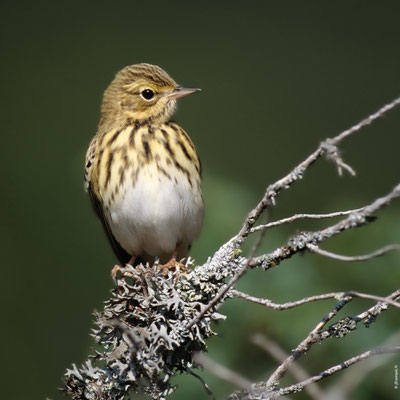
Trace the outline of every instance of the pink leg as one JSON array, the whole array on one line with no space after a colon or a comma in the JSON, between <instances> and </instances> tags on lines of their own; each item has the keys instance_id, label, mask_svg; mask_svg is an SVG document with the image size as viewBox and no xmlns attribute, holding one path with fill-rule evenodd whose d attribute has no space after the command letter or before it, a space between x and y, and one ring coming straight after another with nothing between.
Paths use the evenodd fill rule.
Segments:
<instances>
[{"instance_id":1,"label":"pink leg","mask_svg":"<svg viewBox=\"0 0 400 400\"><path fill-rule=\"evenodd\" d=\"M134 266L134 264L136 257L137 256L133 255L132 256L129 261L128 264L132 266Z\"/></svg>"},{"instance_id":2,"label":"pink leg","mask_svg":"<svg viewBox=\"0 0 400 400\"><path fill-rule=\"evenodd\" d=\"M181 263L176 260L179 251L180 245L180 243L178 243L171 256L171 258L166 264L159 266L160 267L158 268L162 270L164 275L168 275L168 270L176 270L187 271L187 269L185 265Z\"/></svg>"},{"instance_id":3,"label":"pink leg","mask_svg":"<svg viewBox=\"0 0 400 400\"><path fill-rule=\"evenodd\" d=\"M123 269L121 266L117 265L115 265L112 270L111 273L111 275L114 281L116 280L117 273L120 271L122 272L122 276L121 277L123 280L124 276L122 270ZM136 258L137 257L133 255L130 259L127 265L133 266Z\"/></svg>"}]
</instances>

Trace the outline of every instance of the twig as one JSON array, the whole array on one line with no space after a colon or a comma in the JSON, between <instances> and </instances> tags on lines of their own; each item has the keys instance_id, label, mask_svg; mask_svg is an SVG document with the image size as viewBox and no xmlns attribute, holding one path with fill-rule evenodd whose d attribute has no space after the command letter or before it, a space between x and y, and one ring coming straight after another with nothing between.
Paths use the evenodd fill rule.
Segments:
<instances>
[{"instance_id":1,"label":"twig","mask_svg":"<svg viewBox=\"0 0 400 400\"><path fill-rule=\"evenodd\" d=\"M363 210L361 208L351 210L335 212L324 214L296 214L290 217L284 218L280 220L261 225L254 227L249 230L249 234L281 225L288 224L300 219L319 219L332 218L340 216L350 215L352 213L357 212Z\"/></svg>"},{"instance_id":2,"label":"twig","mask_svg":"<svg viewBox=\"0 0 400 400\"><path fill-rule=\"evenodd\" d=\"M398 105L400 104L400 96L361 121L357 124L339 134L333 138L325 140L316 150L284 177L268 187L263 197L256 207L250 212L237 236L237 241L240 242L249 234L249 230L253 227L261 214L267 206L275 204L275 198L283 189L287 189L295 182L301 179L308 168L323 155L327 155L328 158L336 162L340 172L343 167L352 174L355 172L350 167L346 165L340 157L339 152L336 146L343 140L349 136L359 131L364 127L370 124Z\"/></svg>"},{"instance_id":3,"label":"twig","mask_svg":"<svg viewBox=\"0 0 400 400\"><path fill-rule=\"evenodd\" d=\"M303 389L302 382L290 386L290 391L286 392L287 388L281 389L276 389L281 378L285 375L287 371L293 367L295 361L309 350L311 346L324 340L330 337L342 337L356 328L356 324L364 318L374 318L387 308L388 303L379 301L379 303L355 317L346 317L331 325L326 330L322 330L326 325L338 312L342 308L351 300L351 297L345 297L314 327L307 336L285 359L274 372L267 381L259 384L253 384L250 394L257 393L257 399L273 400L282 395L292 393L293 388L297 387L299 391ZM400 288L382 300L386 301L389 299L396 299L400 297ZM238 398L245 399L249 397L245 393L243 397L238 397L233 394L228 399L234 399ZM302 379L308 384L313 383L313 378ZM318 376L324 375L324 372Z\"/></svg>"},{"instance_id":4,"label":"twig","mask_svg":"<svg viewBox=\"0 0 400 400\"><path fill-rule=\"evenodd\" d=\"M275 386L286 373L287 371L299 357L305 353L310 349L312 345L325 339L331 335L327 330L324 334L319 334L323 328L346 304L353 299L350 297L345 297L337 303L335 307L321 320L307 336L276 369L271 375L267 381L267 385L272 387Z\"/></svg>"},{"instance_id":5,"label":"twig","mask_svg":"<svg viewBox=\"0 0 400 400\"><path fill-rule=\"evenodd\" d=\"M388 297L384 297L363 293L350 291L345 293L345 295L353 297L357 297L367 299L373 300L379 302L387 303L395 307L400 309L400 303L399 303L395 301L391 300L390 296Z\"/></svg>"},{"instance_id":6,"label":"twig","mask_svg":"<svg viewBox=\"0 0 400 400\"><path fill-rule=\"evenodd\" d=\"M279 346L279 344L269 338L264 334L257 333L251 336L251 341L276 359L280 363L284 361L288 356L286 352ZM301 365L294 363L289 371L297 381L307 380L310 376L306 371ZM311 385L304 388L312 398L317 400L322 398L322 390L316 385Z\"/></svg>"},{"instance_id":7,"label":"twig","mask_svg":"<svg viewBox=\"0 0 400 400\"><path fill-rule=\"evenodd\" d=\"M228 292L237 282L248 270L251 259L252 258L248 258L243 266L239 270L230 280L226 285L222 286L218 292L215 296L196 316L188 323L186 328L189 330L193 325L200 321L203 316L215 306L222 301Z\"/></svg>"},{"instance_id":8,"label":"twig","mask_svg":"<svg viewBox=\"0 0 400 400\"><path fill-rule=\"evenodd\" d=\"M233 297L241 298L248 301L265 306L272 309L277 310L285 310L297 307L304 304L321 300L334 299L338 300L348 296L353 297L363 298L387 303L395 307L400 308L400 303L394 301L387 297L382 297L359 292L355 291L339 292L335 292L312 296L308 297L292 302L282 303L284 304L275 303L268 299L258 298L239 291L234 289L232 289L229 294Z\"/></svg>"},{"instance_id":9,"label":"twig","mask_svg":"<svg viewBox=\"0 0 400 400\"><path fill-rule=\"evenodd\" d=\"M296 253L305 250L309 244L315 245L341 233L346 230L361 226L367 223L371 222L371 216L376 212L391 203L391 201L400 197L400 183L394 189L386 195L377 199L370 204L351 214L346 218L339 222L324 229L313 232L303 232L291 238L288 243L283 246L278 248L271 253L257 257L251 260L249 266L252 267L260 266L266 269L278 265L281 261L289 258Z\"/></svg>"},{"instance_id":10,"label":"twig","mask_svg":"<svg viewBox=\"0 0 400 400\"><path fill-rule=\"evenodd\" d=\"M266 269L279 263L284 259L290 258L295 253L304 249L306 245L319 243L345 230L359 226L368 222L368 216L388 204L392 200L400 196L400 183L387 195L376 200L371 204L351 214L347 218L336 224L323 230L307 235L303 233L293 238L290 244L277 249L272 253L255 258L251 257L246 260L226 285L221 288L215 296L199 314L188 323L187 328L188 330L224 298L227 293L246 272L249 267L261 266ZM250 230L269 203L274 202L274 198L281 190L289 188L292 183L301 178L306 169L311 165L323 154L327 152L332 155L332 150L327 150L329 146L334 146L347 136L359 130L363 126L367 125L400 103L399 97L350 129L329 140L322 143L319 148L283 178L268 187L263 198L256 207L249 214L239 233L217 251L209 264L229 261L232 251L238 248L243 240L248 236Z\"/></svg>"},{"instance_id":11,"label":"twig","mask_svg":"<svg viewBox=\"0 0 400 400\"><path fill-rule=\"evenodd\" d=\"M289 394L297 392L301 390L306 386L312 383L318 382L318 381L334 374L352 365L368 358L376 355L392 353L396 353L400 352L400 347L393 347L389 348L375 348L353 357L324 371L319 374L298 383L279 390L275 392L272 396L268 396L269 400L275 399L280 396Z\"/></svg>"},{"instance_id":12,"label":"twig","mask_svg":"<svg viewBox=\"0 0 400 400\"><path fill-rule=\"evenodd\" d=\"M284 303L282 304L276 303L268 299L260 298L255 297L242 292L235 289L231 289L229 293L232 297L242 298L243 299L257 304L262 305L275 310L285 310L297 307L304 304L321 300L332 299L334 298L337 299L341 298L344 292L337 292L318 295L307 297L296 301Z\"/></svg>"},{"instance_id":13,"label":"twig","mask_svg":"<svg viewBox=\"0 0 400 400\"><path fill-rule=\"evenodd\" d=\"M212 373L218 377L235 386L244 390L248 390L251 386L251 381L250 381L236 372L231 370L208 357L202 353L196 352L193 358L195 362L199 364Z\"/></svg>"},{"instance_id":14,"label":"twig","mask_svg":"<svg viewBox=\"0 0 400 400\"><path fill-rule=\"evenodd\" d=\"M212 299L187 325L188 330L215 306L220 303L229 291L247 271L249 267L253 268L259 266L265 269L276 266L283 260L290 258L295 254L306 249L308 244L316 244L324 241L346 230L360 226L371 221L370 216L377 211L386 206L394 199L400 197L400 183L389 194L377 199L370 204L351 214L346 218L341 221L322 230L313 232L303 232L291 238L287 244L278 248L271 253L254 258L251 254L249 258L242 258L244 262L228 283L220 288L218 292ZM226 246L231 245L233 239L226 244ZM231 258L231 254L226 254L226 257Z\"/></svg>"},{"instance_id":15,"label":"twig","mask_svg":"<svg viewBox=\"0 0 400 400\"><path fill-rule=\"evenodd\" d=\"M344 139L349 136L359 131L364 127L369 125L377 119L381 117L386 113L394 108L400 104L400 96L391 102L385 105L378 110L377 111L350 128L344 131L331 140L332 144L336 145Z\"/></svg>"},{"instance_id":16,"label":"twig","mask_svg":"<svg viewBox=\"0 0 400 400\"><path fill-rule=\"evenodd\" d=\"M382 310L387 309L387 304L392 304L393 306L392 301L395 300L400 299L400 289L392 293L388 296L384 298L379 300L379 303L373 306L367 310L357 315L354 319L358 320L362 320L370 316L372 316L376 317L376 315L380 313ZM400 303L395 303L398 304Z\"/></svg>"},{"instance_id":17,"label":"twig","mask_svg":"<svg viewBox=\"0 0 400 400\"><path fill-rule=\"evenodd\" d=\"M347 373L342 375L332 384L325 389L325 395L322 399L350 399L352 391L363 381L368 373L389 361L387 357L382 357L378 358L370 358L367 360L352 367ZM400 341L400 330L392 335L379 346L382 347L396 346ZM388 358L394 358L397 353L392 353Z\"/></svg>"},{"instance_id":18,"label":"twig","mask_svg":"<svg viewBox=\"0 0 400 400\"><path fill-rule=\"evenodd\" d=\"M267 230L266 226L270 224L263 223L265 224L259 226L257 230L257 231L261 231L261 232L257 240L252 249L252 250L251 254L255 255L261 245L265 237ZM264 213L265 223L268 219L268 215L265 215Z\"/></svg>"},{"instance_id":19,"label":"twig","mask_svg":"<svg viewBox=\"0 0 400 400\"><path fill-rule=\"evenodd\" d=\"M380 302L365 312L355 317L351 318L347 317L326 329L328 330L322 331L325 326L348 302L352 300L352 294L355 298L355 293L349 292L349 295L343 297L331 311L322 319L299 345L295 348L287 359L283 362L278 367L271 375L266 384L272 387L278 384L280 380L286 373L293 363L297 359L308 351L315 343L319 343L324 340L332 336L341 337L345 335L350 331L355 329L357 323L363 319L371 316L376 317L383 310L387 308L388 301L396 298L400 296L400 288L385 298L379 298L376 296L375 300ZM358 293L360 297L371 298L370 296L362 293Z\"/></svg>"},{"instance_id":20,"label":"twig","mask_svg":"<svg viewBox=\"0 0 400 400\"><path fill-rule=\"evenodd\" d=\"M350 262L356 262L369 260L376 257L382 256L388 252L396 250L400 250L400 245L396 244L388 245L371 253L365 255L355 256L346 256L334 253L324 250L313 244L307 244L307 248L314 253L334 259L341 261Z\"/></svg>"}]
</instances>

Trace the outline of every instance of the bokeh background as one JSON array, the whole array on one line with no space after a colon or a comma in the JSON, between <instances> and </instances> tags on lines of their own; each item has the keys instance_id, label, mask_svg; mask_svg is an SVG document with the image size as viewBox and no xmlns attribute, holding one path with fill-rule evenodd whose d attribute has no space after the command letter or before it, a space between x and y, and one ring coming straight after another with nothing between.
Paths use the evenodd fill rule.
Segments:
<instances>
[{"instance_id":1,"label":"bokeh background","mask_svg":"<svg viewBox=\"0 0 400 400\"><path fill-rule=\"evenodd\" d=\"M83 162L87 144L96 130L102 93L117 71L131 63L148 62L162 66L181 84L201 87L204 91L182 101L175 118L190 133L199 150L203 162L206 217L202 235L194 245L192 254L200 264L239 229L247 211L256 204L267 185L282 176L314 149L322 139L333 136L400 94L400 3L396 1L295 1L199 2L157 1L73 1L63 2L45 1L1 3L1 48L1 204L2 311L2 399L62 399L57 390L66 367L83 362L94 344L89 336L93 309L100 309L113 285L109 271L116 261L83 190ZM399 180L400 112L399 108L341 145L345 159L359 175L338 177L333 165L321 159L291 190L282 194L270 218L275 219L298 212L325 212L358 207L389 191ZM209 341L209 356L255 381L265 379L276 364L272 358L250 343L249 336L255 332L265 333L289 352L334 303L307 305L295 311L277 312L235 300L226 304L222 310L229 318L214 328L220 335ZM351 289L383 295L398 287L400 255L394 253L367 263L345 264L307 254L268 272L252 271L238 284L240 289L281 302L324 292ZM311 374L384 342L399 328L399 313L391 308L370 329L360 328L342 341L332 340L314 348L301 363ZM346 233L322 246L326 249L352 255L368 252L385 244L400 241L399 202L379 214L378 221L364 229ZM395 399L400 395L394 388L394 368L400 361L396 356L365 376L352 395L353 399ZM272 249L298 230L323 227L323 222L304 222L270 231L260 251ZM199 382L189 375L175 378L179 388L171 399L206 399L207 395ZM233 387L200 370L219 400L232 391ZM356 314L372 304L367 301L355 301L344 314ZM320 383L325 389L340 377ZM306 393L292 398L306 399Z\"/></svg>"}]
</instances>

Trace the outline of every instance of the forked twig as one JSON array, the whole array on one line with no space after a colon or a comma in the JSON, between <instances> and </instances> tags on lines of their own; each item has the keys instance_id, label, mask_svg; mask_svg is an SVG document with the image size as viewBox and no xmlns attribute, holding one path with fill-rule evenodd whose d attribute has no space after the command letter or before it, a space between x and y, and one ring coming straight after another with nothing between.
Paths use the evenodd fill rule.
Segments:
<instances>
[{"instance_id":1,"label":"forked twig","mask_svg":"<svg viewBox=\"0 0 400 400\"><path fill-rule=\"evenodd\" d=\"M400 197L400 183L393 190L386 195L377 199L370 204L359 209L359 211L353 212L341 221L322 230L313 232L303 232L293 237L284 245L276 249L272 252L258 257L242 258L236 273L232 277L229 282L220 288L218 292L212 299L187 325L188 330L214 307L221 302L226 295L246 272L249 268L260 267L266 269L277 266L284 260L291 258L294 254L304 251L310 244L315 245L339 234L344 231L367 224L373 220L371 217L377 211L391 203L391 201ZM232 262L232 258L230 252L221 259L225 262ZM233 238L228 244L235 240Z\"/></svg>"},{"instance_id":2,"label":"forked twig","mask_svg":"<svg viewBox=\"0 0 400 400\"><path fill-rule=\"evenodd\" d=\"M301 179L308 168L318 160L321 156L326 155L331 159L336 162L340 172L342 167L348 170L353 174L354 171L345 164L343 162L339 156L339 152L336 146L349 136L359 131L364 127L375 121L400 104L400 96L389 103L385 105L372 114L365 118L355 125L339 134L333 138L323 141L318 148L284 177L268 187L263 197L254 209L250 212L237 236L237 240L241 241L249 234L249 230L253 227L261 214L267 206L275 204L275 198L282 190L287 189L295 182Z\"/></svg>"},{"instance_id":3,"label":"forked twig","mask_svg":"<svg viewBox=\"0 0 400 400\"><path fill-rule=\"evenodd\" d=\"M364 206L360 210L351 214L339 222L324 229L313 232L302 232L290 239L287 244L278 248L272 252L255 258L250 263L250 267L262 266L264 269L278 265L281 261L289 258L296 253L308 248L309 245L316 245L347 230L362 226L373 221L372 215L389 204L394 200L400 197L400 183L387 194L377 199L368 205Z\"/></svg>"},{"instance_id":4,"label":"forked twig","mask_svg":"<svg viewBox=\"0 0 400 400\"><path fill-rule=\"evenodd\" d=\"M339 364L335 365L316 375L303 381L298 383L279 390L265 398L271 400L276 399L280 396L298 392L311 383L315 383L344 369L354 364L364 360L372 356L381 355L381 354L398 353L400 352L400 347L392 347L388 348L375 348L348 359L344 361Z\"/></svg>"}]
</instances>

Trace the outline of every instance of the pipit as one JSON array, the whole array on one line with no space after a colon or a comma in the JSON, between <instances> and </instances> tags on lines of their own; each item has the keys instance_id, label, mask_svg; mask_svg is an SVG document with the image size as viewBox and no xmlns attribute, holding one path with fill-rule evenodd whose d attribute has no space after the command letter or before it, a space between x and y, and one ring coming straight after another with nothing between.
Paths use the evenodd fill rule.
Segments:
<instances>
[{"instance_id":1,"label":"pipit","mask_svg":"<svg viewBox=\"0 0 400 400\"><path fill-rule=\"evenodd\" d=\"M157 258L168 265L187 256L190 245L200 233L204 214L201 184L201 165L197 151L192 141L184 130L171 119L176 107L177 99L192 94L200 89L180 87L161 67L148 64L137 64L126 67L118 72L104 94L101 110L101 116L97 131L90 144L86 155L85 174L85 186L89 193L91 201L115 253L121 264L135 265L139 262L153 262Z\"/></svg>"}]
</instances>

